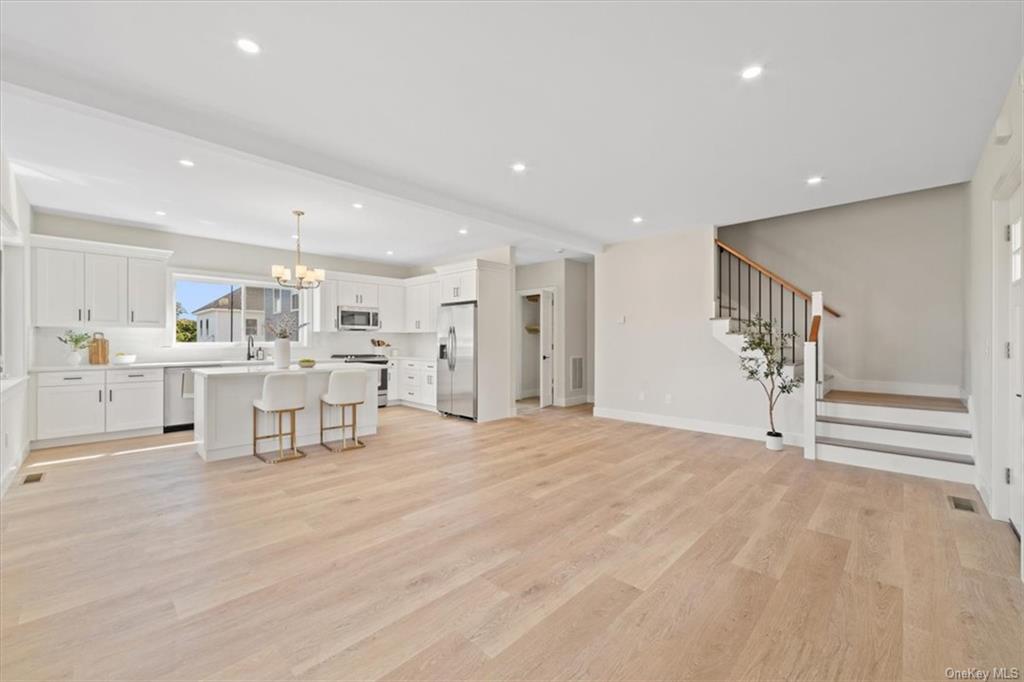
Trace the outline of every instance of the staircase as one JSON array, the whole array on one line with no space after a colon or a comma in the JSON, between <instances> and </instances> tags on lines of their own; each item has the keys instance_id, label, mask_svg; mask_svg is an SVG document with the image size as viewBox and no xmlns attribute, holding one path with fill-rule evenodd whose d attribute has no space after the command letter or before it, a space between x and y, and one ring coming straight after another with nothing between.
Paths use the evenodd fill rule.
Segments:
<instances>
[{"instance_id":1,"label":"staircase","mask_svg":"<svg viewBox=\"0 0 1024 682\"><path fill-rule=\"evenodd\" d=\"M841 317L837 311L824 305L821 293L809 294L725 243L716 240L718 273L716 315L712 320L712 334L739 356L743 344L742 325L757 316L774 320L797 339L782 351L785 373L805 379L802 400L805 428L804 457L876 469L972 484L975 476L969 413L960 399L874 393L838 390L833 376L827 373L824 358L825 317Z\"/></svg>"}]
</instances>

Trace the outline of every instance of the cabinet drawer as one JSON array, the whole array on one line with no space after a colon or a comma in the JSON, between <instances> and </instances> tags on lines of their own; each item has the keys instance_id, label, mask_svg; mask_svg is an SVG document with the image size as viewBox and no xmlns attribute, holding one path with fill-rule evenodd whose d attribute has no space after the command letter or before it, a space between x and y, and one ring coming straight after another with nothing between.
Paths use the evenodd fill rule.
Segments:
<instances>
[{"instance_id":1,"label":"cabinet drawer","mask_svg":"<svg viewBox=\"0 0 1024 682\"><path fill-rule=\"evenodd\" d=\"M421 392L419 387L409 387L407 386L402 389L400 397L402 400L417 403L421 402L421 397L420 399Z\"/></svg>"},{"instance_id":2,"label":"cabinet drawer","mask_svg":"<svg viewBox=\"0 0 1024 682\"><path fill-rule=\"evenodd\" d=\"M106 373L106 383L113 384L141 382L163 381L163 368L150 368L148 369L136 369L108 370Z\"/></svg>"},{"instance_id":3,"label":"cabinet drawer","mask_svg":"<svg viewBox=\"0 0 1024 682\"><path fill-rule=\"evenodd\" d=\"M40 387L48 387L82 385L104 385L104 371L70 371L68 372L51 372L41 373L37 375L37 385Z\"/></svg>"},{"instance_id":4,"label":"cabinet drawer","mask_svg":"<svg viewBox=\"0 0 1024 682\"><path fill-rule=\"evenodd\" d=\"M416 370L403 370L401 375L400 382L403 388L411 388L420 386L422 381L420 372Z\"/></svg>"}]
</instances>

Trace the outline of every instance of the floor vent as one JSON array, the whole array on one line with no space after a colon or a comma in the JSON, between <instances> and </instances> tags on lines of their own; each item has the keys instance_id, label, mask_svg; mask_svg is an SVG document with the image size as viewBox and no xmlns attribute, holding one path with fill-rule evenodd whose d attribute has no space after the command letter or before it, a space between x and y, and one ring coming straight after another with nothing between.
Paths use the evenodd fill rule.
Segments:
<instances>
[{"instance_id":1,"label":"floor vent","mask_svg":"<svg viewBox=\"0 0 1024 682\"><path fill-rule=\"evenodd\" d=\"M27 484L34 483L41 481L44 473L33 473L26 475L23 481L23 484Z\"/></svg>"},{"instance_id":2,"label":"floor vent","mask_svg":"<svg viewBox=\"0 0 1024 682\"><path fill-rule=\"evenodd\" d=\"M970 499L954 496L949 496L949 500L953 509L968 512L977 513L974 502Z\"/></svg>"}]
</instances>

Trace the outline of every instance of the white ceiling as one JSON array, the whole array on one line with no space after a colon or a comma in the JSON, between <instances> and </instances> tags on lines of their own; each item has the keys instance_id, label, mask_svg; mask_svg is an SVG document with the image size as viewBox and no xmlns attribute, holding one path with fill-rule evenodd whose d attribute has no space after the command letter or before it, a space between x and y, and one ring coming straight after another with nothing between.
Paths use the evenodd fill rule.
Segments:
<instances>
[{"instance_id":1,"label":"white ceiling","mask_svg":"<svg viewBox=\"0 0 1024 682\"><path fill-rule=\"evenodd\" d=\"M437 249L462 248L449 236L459 220L477 220L481 248L512 233L543 254L558 246L593 252L603 244L667 229L749 220L968 180L1022 55L1021 2L877 2L812 2L284 3L3 2L0 18L0 76L3 80L351 183L344 186L271 163L185 181L166 157L148 158L174 146L151 139L137 148L112 140L98 150L69 138L61 144L31 138L66 135L41 124L26 103L17 126L4 98L4 141L12 155L35 155L52 168L114 178L125 185L104 195L105 211L156 200L135 185L171 189L190 219L208 216L246 234L295 204L285 191L264 193L281 182L299 193L309 183L310 227L322 212L325 230L355 226L348 205L352 186L412 201L434 219L382 219L325 252L364 255L349 246L365 239L367 257L378 257L386 242L411 240L395 253L406 262L426 262ZM745 83L737 73L755 61L766 66L762 79ZM259 56L243 55L233 44L244 35L263 46ZM30 196L49 190L53 202L66 193L27 180ZM522 160L530 169L520 177L510 172L509 164ZM815 173L827 179L815 188L803 182ZM102 156L86 168L83 153Z\"/></svg>"}]
</instances>

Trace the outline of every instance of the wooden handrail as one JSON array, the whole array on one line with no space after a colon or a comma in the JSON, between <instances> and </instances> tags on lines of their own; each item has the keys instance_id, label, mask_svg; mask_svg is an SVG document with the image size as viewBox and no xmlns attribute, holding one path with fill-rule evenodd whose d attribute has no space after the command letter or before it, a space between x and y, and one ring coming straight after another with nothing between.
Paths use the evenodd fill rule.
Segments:
<instances>
[{"instance_id":1,"label":"wooden handrail","mask_svg":"<svg viewBox=\"0 0 1024 682\"><path fill-rule=\"evenodd\" d=\"M815 315L812 320L810 331L806 341L817 343L820 328L821 320L821 315Z\"/></svg>"},{"instance_id":2,"label":"wooden handrail","mask_svg":"<svg viewBox=\"0 0 1024 682\"><path fill-rule=\"evenodd\" d=\"M716 245L745 263L750 267L760 272L800 297L807 301L811 301L811 296L801 289L780 276L754 261L734 248L715 238ZM825 304L824 310L830 314L837 318L841 317L840 313Z\"/></svg>"}]
</instances>

